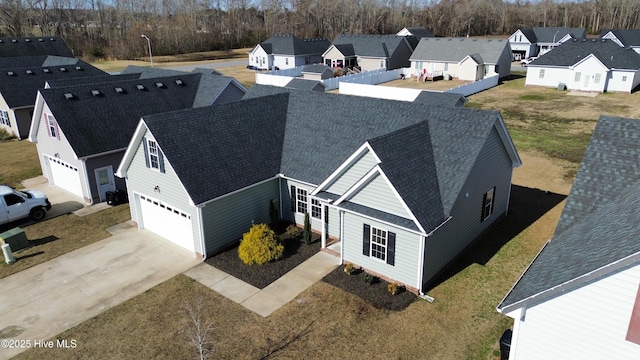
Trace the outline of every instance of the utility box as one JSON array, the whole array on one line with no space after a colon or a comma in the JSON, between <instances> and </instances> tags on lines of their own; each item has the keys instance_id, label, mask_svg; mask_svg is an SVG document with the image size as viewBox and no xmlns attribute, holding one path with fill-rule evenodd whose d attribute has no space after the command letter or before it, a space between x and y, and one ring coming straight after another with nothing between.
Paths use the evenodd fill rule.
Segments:
<instances>
[{"instance_id":1,"label":"utility box","mask_svg":"<svg viewBox=\"0 0 640 360\"><path fill-rule=\"evenodd\" d=\"M557 89L557 90L561 91L565 91L566 89L567 88L565 83L559 83Z\"/></svg>"},{"instance_id":2,"label":"utility box","mask_svg":"<svg viewBox=\"0 0 640 360\"><path fill-rule=\"evenodd\" d=\"M29 247L31 245L27 239L26 235L22 229L18 227L16 227L0 234L0 241L4 244L9 244L12 251L18 251Z\"/></svg>"}]
</instances>

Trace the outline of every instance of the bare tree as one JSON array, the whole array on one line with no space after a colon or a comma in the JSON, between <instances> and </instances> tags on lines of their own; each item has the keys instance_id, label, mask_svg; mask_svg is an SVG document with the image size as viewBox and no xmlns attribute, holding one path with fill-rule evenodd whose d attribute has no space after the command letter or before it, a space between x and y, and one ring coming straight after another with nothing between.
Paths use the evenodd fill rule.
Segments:
<instances>
[{"instance_id":1,"label":"bare tree","mask_svg":"<svg viewBox=\"0 0 640 360\"><path fill-rule=\"evenodd\" d=\"M187 331L187 336L197 349L197 353L200 360L205 360L209 358L213 355L214 351L213 343L209 340L209 336L213 329L213 324L205 319L203 317L203 299L199 297L192 303L184 302L184 308L190 320Z\"/></svg>"}]
</instances>

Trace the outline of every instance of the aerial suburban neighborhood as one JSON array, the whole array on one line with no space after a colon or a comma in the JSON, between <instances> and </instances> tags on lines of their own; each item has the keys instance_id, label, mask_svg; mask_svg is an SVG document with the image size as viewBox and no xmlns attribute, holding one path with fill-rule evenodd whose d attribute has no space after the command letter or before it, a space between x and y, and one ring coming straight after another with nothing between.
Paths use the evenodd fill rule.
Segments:
<instances>
[{"instance_id":1,"label":"aerial suburban neighborhood","mask_svg":"<svg viewBox=\"0 0 640 360\"><path fill-rule=\"evenodd\" d=\"M356 4L333 14L331 4L295 2L281 9L272 4L195 8L185 4L100 4L77 13L60 7L56 13L28 3L29 16L0 5L0 284L0 359L127 358L268 359L272 358L435 359L631 359L640 358L640 252L638 210L640 143L640 16L640 5L605 0L620 18L593 0L578 4L532 2L525 17L521 2L494 2L495 21L459 2L412 5Z\"/></svg>"}]
</instances>

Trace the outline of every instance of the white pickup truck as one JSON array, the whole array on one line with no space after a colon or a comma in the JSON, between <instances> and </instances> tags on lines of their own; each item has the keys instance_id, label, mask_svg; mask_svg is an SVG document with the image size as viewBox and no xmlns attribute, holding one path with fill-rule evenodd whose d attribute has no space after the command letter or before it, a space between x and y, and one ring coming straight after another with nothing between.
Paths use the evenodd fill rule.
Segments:
<instances>
[{"instance_id":1,"label":"white pickup truck","mask_svg":"<svg viewBox=\"0 0 640 360\"><path fill-rule=\"evenodd\" d=\"M30 217L34 220L38 221L43 219L46 214L45 210L51 210L51 204L47 198L46 194L36 190L31 190L19 191L5 185L0 185L0 224L5 224L23 218Z\"/></svg>"}]
</instances>

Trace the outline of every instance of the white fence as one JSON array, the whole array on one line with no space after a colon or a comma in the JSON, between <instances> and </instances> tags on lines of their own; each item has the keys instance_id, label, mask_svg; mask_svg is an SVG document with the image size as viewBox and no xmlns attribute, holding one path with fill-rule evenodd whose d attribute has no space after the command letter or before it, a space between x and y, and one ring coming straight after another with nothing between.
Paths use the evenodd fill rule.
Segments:
<instances>
[{"instance_id":1,"label":"white fence","mask_svg":"<svg viewBox=\"0 0 640 360\"><path fill-rule=\"evenodd\" d=\"M339 85L339 93L341 94L363 96L384 99L406 101L413 102L422 91L418 89L403 88L375 85L341 82Z\"/></svg>"},{"instance_id":2,"label":"white fence","mask_svg":"<svg viewBox=\"0 0 640 360\"><path fill-rule=\"evenodd\" d=\"M499 75L494 75L494 76L467 84L463 85L445 91L443 92L450 93L454 93L461 94L467 96L489 89L498 85Z\"/></svg>"},{"instance_id":3,"label":"white fence","mask_svg":"<svg viewBox=\"0 0 640 360\"><path fill-rule=\"evenodd\" d=\"M360 73L322 80L325 86L325 90L332 90L338 88L340 82L367 84L373 85L397 79L399 79L402 73L409 74L408 69L402 69L388 70L382 68L375 70L362 72ZM302 75L302 67L295 68L256 73L256 83L259 84L283 87L292 79Z\"/></svg>"}]
</instances>

